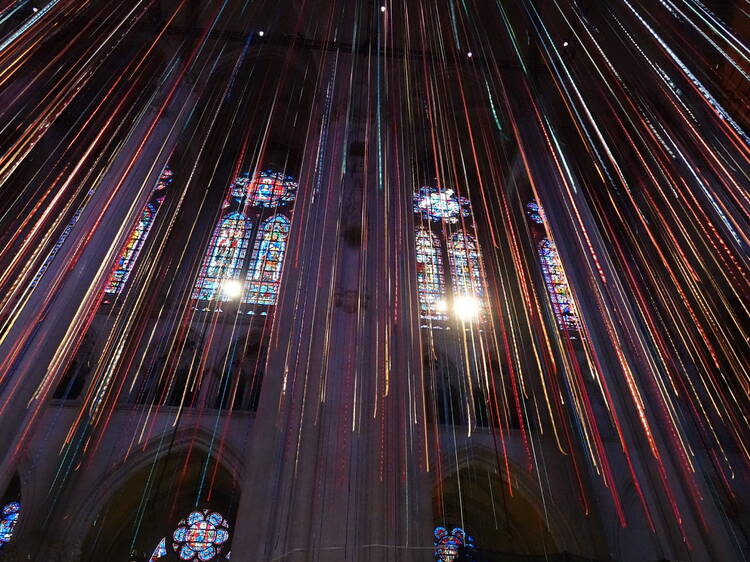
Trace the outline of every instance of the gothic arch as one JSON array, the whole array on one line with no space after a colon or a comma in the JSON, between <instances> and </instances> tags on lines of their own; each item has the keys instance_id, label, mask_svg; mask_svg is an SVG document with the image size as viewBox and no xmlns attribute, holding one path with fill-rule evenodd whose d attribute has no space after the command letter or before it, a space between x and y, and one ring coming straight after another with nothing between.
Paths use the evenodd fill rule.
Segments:
<instances>
[{"instance_id":1,"label":"gothic arch","mask_svg":"<svg viewBox=\"0 0 750 562\"><path fill-rule=\"evenodd\" d=\"M529 470L509 461L512 493L509 492L508 473L504 467L498 467L496 454L489 448L475 443L470 446L462 447L456 452L443 451L442 468L438 473L444 476L436 483L433 499L434 524L445 526L463 526L466 531L475 537L479 549L499 553L519 555L538 555L565 552L582 553L590 550L580 542L587 540L584 534L575 532L570 523L570 518L548 497L542 498L538 491L539 486ZM454 459L461 459L457 466ZM458 492L459 479L461 486Z\"/></svg>"},{"instance_id":2,"label":"gothic arch","mask_svg":"<svg viewBox=\"0 0 750 562\"><path fill-rule=\"evenodd\" d=\"M213 489L210 495L200 494L199 506L219 510L234 523L241 487L242 462L240 456L228 446L223 447L221 461L214 480L215 459L211 459L206 470L206 455L212 448L213 441L209 432L203 429L187 428L174 435L170 432L155 437L136 455L125 461L103 477L92 487L94 491L73 515L68 531L69 542L82 546L83 560L125 559L132 547L148 557L161 539L172 531L180 519L186 516L196 505L196 490L207 490L213 481Z\"/></svg>"}]
</instances>

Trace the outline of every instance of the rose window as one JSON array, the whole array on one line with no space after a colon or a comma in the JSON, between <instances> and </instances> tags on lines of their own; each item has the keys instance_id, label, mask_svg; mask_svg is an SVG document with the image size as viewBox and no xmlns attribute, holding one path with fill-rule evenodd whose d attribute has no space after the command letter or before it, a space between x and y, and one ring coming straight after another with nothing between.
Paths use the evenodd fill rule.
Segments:
<instances>
[{"instance_id":1,"label":"rose window","mask_svg":"<svg viewBox=\"0 0 750 562\"><path fill-rule=\"evenodd\" d=\"M470 536L461 528L455 528L450 532L444 527L440 526L435 528L434 532L435 560L438 562L455 562L462 552L469 553L475 548L474 543L474 539Z\"/></svg>"},{"instance_id":2,"label":"rose window","mask_svg":"<svg viewBox=\"0 0 750 562\"><path fill-rule=\"evenodd\" d=\"M281 173L268 170L258 173L251 178L250 173L244 173L233 181L231 188L231 194L235 199L245 201L249 206L270 208L280 206L294 201L298 185L294 178Z\"/></svg>"},{"instance_id":3,"label":"rose window","mask_svg":"<svg viewBox=\"0 0 750 562\"><path fill-rule=\"evenodd\" d=\"M456 223L461 216L469 216L468 206L469 202L466 198L457 196L452 189L441 189L433 187L421 187L414 195L414 211L421 213L424 218L435 221L446 221L449 223Z\"/></svg>"},{"instance_id":4,"label":"rose window","mask_svg":"<svg viewBox=\"0 0 750 562\"><path fill-rule=\"evenodd\" d=\"M221 552L223 545L229 540L229 534L227 522L221 514L207 510L193 512L181 522L173 534L173 549L181 560L192 561L211 561Z\"/></svg>"}]
</instances>

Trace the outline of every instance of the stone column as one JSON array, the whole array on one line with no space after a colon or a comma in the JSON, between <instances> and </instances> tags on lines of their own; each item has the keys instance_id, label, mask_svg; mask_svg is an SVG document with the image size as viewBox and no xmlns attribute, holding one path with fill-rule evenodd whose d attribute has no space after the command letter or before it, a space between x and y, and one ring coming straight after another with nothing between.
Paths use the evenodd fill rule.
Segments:
<instances>
[{"instance_id":1,"label":"stone column","mask_svg":"<svg viewBox=\"0 0 750 562\"><path fill-rule=\"evenodd\" d=\"M23 349L12 369L10 383L3 386L0 398L5 407L3 415L19 422L12 427L16 430L5 432L0 436L0 446L6 451L16 451L5 456L0 467L0 489L4 489L14 473L20 455L33 435L56 383L52 383L50 392L29 402L42 381L58 347L78 318L93 312L109 272L108 264L113 264L130 230L125 229L118 235L121 225L133 223L145 204L205 83L205 76L196 81L189 73L179 73L179 66L158 89L151 105L134 126L129 138L98 185L95 193L17 319L8 336L0 346L0 356L5 356L20 345ZM50 538L49 528L38 537L34 526L42 523L24 517L22 512L12 550L33 558ZM44 559L58 555L59 548L52 543ZM67 554L60 560L75 560L81 553L77 554ZM53 444L49 451L57 450Z\"/></svg>"},{"instance_id":2,"label":"stone column","mask_svg":"<svg viewBox=\"0 0 750 562\"><path fill-rule=\"evenodd\" d=\"M364 74L368 70L340 54L321 83L331 85L329 103L323 95L313 114L322 116L315 135L323 141L304 160L292 234L261 397L246 460L249 476L244 485L231 550L262 561L430 560L416 533L421 515L415 467L425 470L419 453L421 412L412 410L418 369L410 369L413 339L407 338L413 325L403 292L409 283L403 273L407 250L400 246L397 232L404 227L397 213L404 211L401 180L396 177L396 147L378 163L374 115L370 114Z\"/></svg>"},{"instance_id":3,"label":"stone column","mask_svg":"<svg viewBox=\"0 0 750 562\"><path fill-rule=\"evenodd\" d=\"M599 311L600 307L590 286L598 283L604 306L611 310L627 311L631 306L625 294L619 289L619 275L608 258L608 249L598 230L596 222L582 193L565 195L549 162L539 159L532 163L532 169L542 202L568 277L588 324L592 347L601 361L601 372L608 388L613 411L617 417L632 466L654 524L654 531L650 532L640 500L632 501L633 510L625 515L629 525L623 529L617 524L610 490L605 489L601 477L591 472L591 485L601 505L600 514L610 514L608 541L611 547L619 542L618 551L622 549L639 557L654 558L709 560L731 560L734 556L734 549L725 524L699 473L694 478L704 500L699 514L690 497L689 486L678 466L679 461L674 454L659 412L659 397L655 395L655 387L650 381L652 367L643 358L652 353L636 338L629 337L641 330L631 315L622 317L623 321L612 326L634 381L643 399L645 413L664 472L664 479L670 488L680 513L682 531L671 506L657 463L646 439L642 425L610 336ZM550 212L550 209L565 209L563 202L568 196L573 196L593 248L599 258L599 264L609 282L604 287L596 275L588 279L587 271L597 271L589 252L582 249L577 241L579 228L567 214ZM618 493L634 488L633 480L618 439L613 432L605 446ZM528 133L528 145L539 147L542 154L541 140ZM598 388L593 383L588 387L593 399L601 401ZM601 419L602 426L610 427L610 419ZM686 545L681 537L683 533L691 545ZM535 127L529 123L528 131L535 131Z\"/></svg>"}]
</instances>

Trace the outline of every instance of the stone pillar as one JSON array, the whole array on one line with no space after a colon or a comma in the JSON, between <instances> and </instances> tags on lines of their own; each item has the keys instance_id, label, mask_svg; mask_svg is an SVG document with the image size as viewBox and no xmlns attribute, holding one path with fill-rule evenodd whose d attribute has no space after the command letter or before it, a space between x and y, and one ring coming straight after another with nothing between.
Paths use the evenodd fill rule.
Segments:
<instances>
[{"instance_id":1,"label":"stone pillar","mask_svg":"<svg viewBox=\"0 0 750 562\"><path fill-rule=\"evenodd\" d=\"M410 369L412 350L406 337L413 325L403 293L408 282L403 274L405 251L396 233L403 227L402 183L395 174L397 158L390 154L378 163L374 117L369 114L367 90L359 87L367 70L340 54L321 84L331 83L330 100L321 97L316 137L324 140L304 158L292 235L258 411L246 458L249 476L245 481L231 550L257 560L299 561L380 560L429 560L429 551L417 536L422 511L415 466L424 471L419 452L421 413L413 410L415 388L411 388L420 370ZM410 199L404 215L410 214Z\"/></svg>"},{"instance_id":2,"label":"stone pillar","mask_svg":"<svg viewBox=\"0 0 750 562\"><path fill-rule=\"evenodd\" d=\"M206 76L196 81L191 75L175 70L170 79L160 86L151 105L134 126L128 141L101 180L94 195L20 314L7 337L0 345L0 356L5 356L18 346L24 347L12 369L12 384L4 385L0 398L5 407L3 415L18 421L13 430L0 435L0 445L4 450L18 453L5 455L0 468L0 489L4 489L14 473L19 457L32 437L54 388L54 381L49 392L27 404L41 382L60 344L80 318L92 312L107 280L109 265L113 263L131 229L125 229L117 236L122 224L131 224L141 212L205 83ZM36 526L43 523L24 518L22 513L12 548L21 555L34 558L51 538L50 529L38 535ZM80 558L80 550L66 548L64 556L58 545L50 542L43 559L76 560ZM42 484L36 483L39 489L49 489ZM77 263L73 269L69 269L70 263ZM50 452L58 447L51 444Z\"/></svg>"},{"instance_id":3,"label":"stone pillar","mask_svg":"<svg viewBox=\"0 0 750 562\"><path fill-rule=\"evenodd\" d=\"M623 316L623 323L612 323L613 331L643 400L645 413L664 472L662 476L646 437L615 349L604 319L598 312L602 304L609 310L627 311L631 306L617 281L621 277L608 258L608 249L600 234L595 220L582 193L564 195L549 163L540 158L531 165L541 199L568 277L588 324L591 344L601 362L601 373L608 388L612 408L617 418L632 466L654 524L654 531L650 532L640 499L631 502L632 511L626 513L627 525L624 529L617 523L610 491L605 488L599 475L591 474L590 483L602 506L600 513L610 515L608 542L614 556L655 558L707 560L731 560L736 554L725 523L699 473L693 476L703 498L700 514L690 498L689 486L678 466L679 461L672 450L667 428L660 417L660 398L655 395L656 387L650 382L652 365L643 359L653 352L636 338L629 337L642 329L634 321L635 315ZM568 196L576 198L575 204L588 233L590 242L599 259L599 264L609 282L604 287L596 275L588 278L588 271L597 271L588 250L582 251L577 236L580 229L565 213L553 213L549 209L565 209L563 202ZM634 488L632 476L624 458L622 445L613 433L605 445L618 493ZM677 521L664 485L669 485L681 517L681 522ZM591 284L597 284L604 301L598 303L591 288ZM597 385L588 386L593 399L601 401ZM531 135L529 145L542 142ZM601 424L609 427L610 419L600 419ZM684 544L683 533L690 545Z\"/></svg>"}]
</instances>

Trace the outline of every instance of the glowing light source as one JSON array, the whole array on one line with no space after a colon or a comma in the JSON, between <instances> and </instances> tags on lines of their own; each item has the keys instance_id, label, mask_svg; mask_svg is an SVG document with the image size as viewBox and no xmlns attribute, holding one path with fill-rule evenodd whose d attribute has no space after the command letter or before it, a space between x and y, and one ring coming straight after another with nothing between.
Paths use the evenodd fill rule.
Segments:
<instances>
[{"instance_id":1,"label":"glowing light source","mask_svg":"<svg viewBox=\"0 0 750 562\"><path fill-rule=\"evenodd\" d=\"M251 223L243 213L233 212L227 215L220 221L215 230L196 283L193 298L204 300L211 300L217 297L220 289L226 281L238 278L244 261L251 230ZM222 292L222 299L228 299L227 294Z\"/></svg>"},{"instance_id":2,"label":"glowing light source","mask_svg":"<svg viewBox=\"0 0 750 562\"><path fill-rule=\"evenodd\" d=\"M242 293L243 286L239 281L235 280L226 280L222 286L222 290L225 297L229 299L234 299L239 297Z\"/></svg>"},{"instance_id":3,"label":"glowing light source","mask_svg":"<svg viewBox=\"0 0 750 562\"><path fill-rule=\"evenodd\" d=\"M481 312L481 304L478 298L466 295L454 297L454 311L458 319L464 322L470 322L478 319Z\"/></svg>"},{"instance_id":4,"label":"glowing light source","mask_svg":"<svg viewBox=\"0 0 750 562\"><path fill-rule=\"evenodd\" d=\"M472 58L473 57L473 53L472 52L468 52L467 55L468 58Z\"/></svg>"},{"instance_id":5,"label":"glowing light source","mask_svg":"<svg viewBox=\"0 0 750 562\"><path fill-rule=\"evenodd\" d=\"M260 37L263 37L265 33L263 30L260 30L258 33Z\"/></svg>"},{"instance_id":6,"label":"glowing light source","mask_svg":"<svg viewBox=\"0 0 750 562\"><path fill-rule=\"evenodd\" d=\"M384 5L382 5L380 9L380 11L384 13L385 11L386 13L386 6Z\"/></svg>"}]
</instances>

